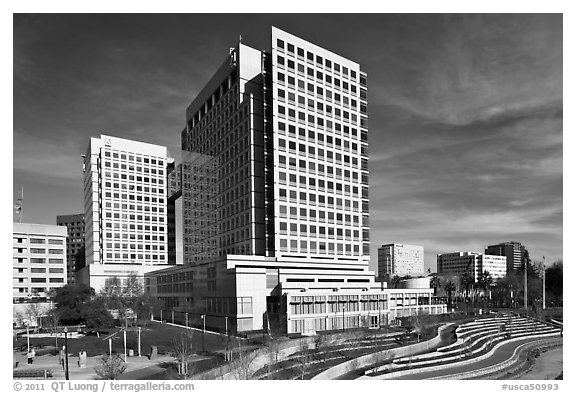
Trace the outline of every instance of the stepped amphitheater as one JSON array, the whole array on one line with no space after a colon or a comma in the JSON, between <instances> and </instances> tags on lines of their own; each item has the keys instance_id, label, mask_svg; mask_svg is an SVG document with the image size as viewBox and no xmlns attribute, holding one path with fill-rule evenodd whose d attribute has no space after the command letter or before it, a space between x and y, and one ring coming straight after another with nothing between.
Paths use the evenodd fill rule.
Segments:
<instances>
[{"instance_id":1,"label":"stepped amphitheater","mask_svg":"<svg viewBox=\"0 0 576 393\"><path fill-rule=\"evenodd\" d=\"M485 318L462 324L455 329L456 341L426 353L397 357L383 364L378 364L364 372L362 379L414 379L427 378L440 379L497 378L504 375L508 377L513 376L512 371L521 371L522 354L530 350L554 347L561 345L561 329L551 324L513 314L506 314ZM496 356L503 357L502 362L497 361ZM486 367L481 367L485 364L494 363ZM464 372L460 369L470 369Z\"/></svg>"}]
</instances>

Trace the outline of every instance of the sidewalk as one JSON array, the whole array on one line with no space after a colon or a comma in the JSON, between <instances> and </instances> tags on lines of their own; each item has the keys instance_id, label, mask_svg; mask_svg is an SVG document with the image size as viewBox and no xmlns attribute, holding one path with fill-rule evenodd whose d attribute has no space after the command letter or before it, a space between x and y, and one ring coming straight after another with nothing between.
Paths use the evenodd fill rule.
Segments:
<instances>
[{"instance_id":1,"label":"sidewalk","mask_svg":"<svg viewBox=\"0 0 576 393\"><path fill-rule=\"evenodd\" d=\"M46 355L40 356L36 356L32 365L27 364L27 360L25 354L14 352L13 357L13 363L19 362L16 370L21 370L48 369L52 371L53 379L60 380L65 379L64 367L59 364L59 356ZM91 357L87 357L87 365L85 369L78 366L78 357L69 355L68 359L69 371L69 380L87 380L96 379L97 375L94 369L98 364L101 356ZM160 355L157 359L149 360L146 356L138 357L128 357L126 365L128 365L124 373L130 373L134 371L152 367L168 362L173 362L175 358L165 355ZM147 374L142 374L141 377Z\"/></svg>"}]
</instances>

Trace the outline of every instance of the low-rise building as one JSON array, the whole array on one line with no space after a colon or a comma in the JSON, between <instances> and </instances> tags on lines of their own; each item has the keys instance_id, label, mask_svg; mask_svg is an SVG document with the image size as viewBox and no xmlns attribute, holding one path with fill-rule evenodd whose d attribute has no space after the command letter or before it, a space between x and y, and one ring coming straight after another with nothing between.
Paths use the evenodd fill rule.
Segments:
<instances>
[{"instance_id":1,"label":"low-rise building","mask_svg":"<svg viewBox=\"0 0 576 393\"><path fill-rule=\"evenodd\" d=\"M66 244L67 228L61 226L23 223L13 223L13 303L47 300L49 291L67 284Z\"/></svg>"}]
</instances>

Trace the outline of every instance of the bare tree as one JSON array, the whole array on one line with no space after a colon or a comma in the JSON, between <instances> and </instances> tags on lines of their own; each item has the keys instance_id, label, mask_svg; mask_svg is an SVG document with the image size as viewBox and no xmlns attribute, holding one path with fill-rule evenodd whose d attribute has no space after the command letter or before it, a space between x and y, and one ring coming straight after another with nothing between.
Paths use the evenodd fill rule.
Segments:
<instances>
[{"instance_id":1,"label":"bare tree","mask_svg":"<svg viewBox=\"0 0 576 393\"><path fill-rule=\"evenodd\" d=\"M99 361L99 364L95 368L96 373L100 379L111 380L115 380L119 375L123 374L127 367L123 360L117 355L103 355Z\"/></svg>"},{"instance_id":2,"label":"bare tree","mask_svg":"<svg viewBox=\"0 0 576 393\"><path fill-rule=\"evenodd\" d=\"M33 322L35 322L40 328L41 321L40 323L40 318L42 315L42 310L40 306L36 303L31 303L26 306L25 310L25 314L28 319L29 323L29 325Z\"/></svg>"},{"instance_id":3,"label":"bare tree","mask_svg":"<svg viewBox=\"0 0 576 393\"><path fill-rule=\"evenodd\" d=\"M309 347L307 342L303 341L300 346L300 350L294 360L297 362L297 365L300 372L300 379L304 380L304 378L309 368L312 361L312 356L313 356L312 352Z\"/></svg>"},{"instance_id":4,"label":"bare tree","mask_svg":"<svg viewBox=\"0 0 576 393\"><path fill-rule=\"evenodd\" d=\"M233 363L232 367L234 376L240 380L247 380L251 379L255 371L253 368L253 363L257 357L257 353L254 349L249 347L244 341L240 339L235 339L233 345L234 349L232 355Z\"/></svg>"},{"instance_id":5,"label":"bare tree","mask_svg":"<svg viewBox=\"0 0 576 393\"><path fill-rule=\"evenodd\" d=\"M172 344L173 352L178 362L178 371L179 375L186 379L188 379L192 377L194 373L194 369L190 365L190 358L194 355L193 340L193 331L180 334L179 337L173 339Z\"/></svg>"}]
</instances>

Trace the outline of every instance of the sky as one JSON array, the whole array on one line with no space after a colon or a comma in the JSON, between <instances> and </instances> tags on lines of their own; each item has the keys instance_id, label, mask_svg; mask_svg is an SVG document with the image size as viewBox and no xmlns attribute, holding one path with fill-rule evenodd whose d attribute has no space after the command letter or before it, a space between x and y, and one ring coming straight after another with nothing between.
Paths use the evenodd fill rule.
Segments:
<instances>
[{"instance_id":1,"label":"sky","mask_svg":"<svg viewBox=\"0 0 576 393\"><path fill-rule=\"evenodd\" d=\"M482 252L486 246L505 241L521 241L535 260L553 261L563 257L563 23L562 14L258 14L121 14L14 14L13 25L13 201L24 187L24 222L55 224L57 215L79 213L83 210L82 169L81 154L85 153L91 136L105 134L167 146L172 156L179 160L180 132L185 127L185 109L238 42L241 34L243 43L262 50L270 46L270 29L273 25L359 63L368 76L370 196L372 267L376 265L377 246L391 242L422 245L425 250L425 265L435 271L437 253L464 251Z\"/></svg>"}]
</instances>

